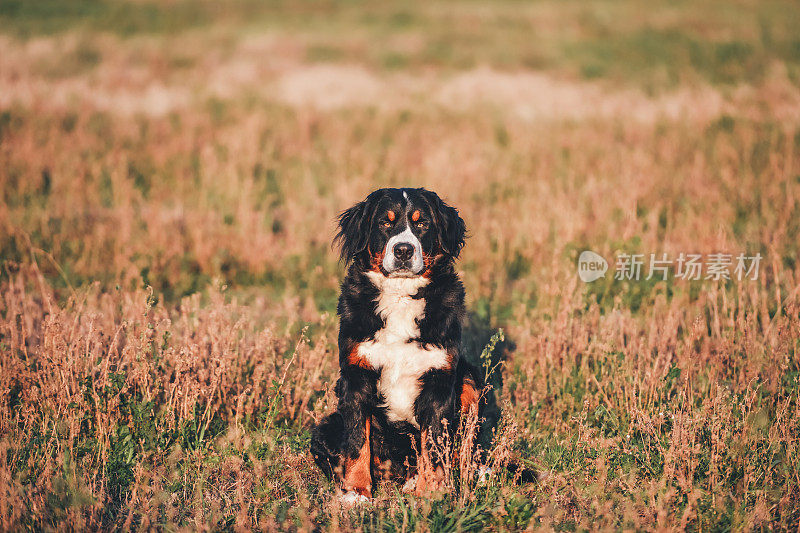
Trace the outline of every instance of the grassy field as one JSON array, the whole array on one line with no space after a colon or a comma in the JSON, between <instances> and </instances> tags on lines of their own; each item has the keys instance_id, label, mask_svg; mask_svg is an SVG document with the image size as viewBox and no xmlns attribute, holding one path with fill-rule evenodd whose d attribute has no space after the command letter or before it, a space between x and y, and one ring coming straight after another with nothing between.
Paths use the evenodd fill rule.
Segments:
<instances>
[{"instance_id":1,"label":"grassy field","mask_svg":"<svg viewBox=\"0 0 800 533\"><path fill-rule=\"evenodd\" d=\"M797 530L800 517L800 40L800 9L791 1L675 2L594 1L370 3L149 0L0 1L0 530L483 530ZM307 452L311 424L335 406L332 388L337 372L335 304L342 268L330 247L336 214L379 186L426 186L460 209L471 234L458 267L469 293L465 345L473 361L484 350L497 365L493 392L504 413L496 429L492 460L522 462L543 474L540 483L518 487L497 469L487 485L464 482L426 500L403 497L393 485L379 488L374 505L342 510ZM763 255L758 280L613 280L613 258L620 253L681 253ZM576 260L588 248L612 262L608 276L590 284L578 280ZM500 328L504 337L492 350L483 348Z\"/></svg>"}]
</instances>

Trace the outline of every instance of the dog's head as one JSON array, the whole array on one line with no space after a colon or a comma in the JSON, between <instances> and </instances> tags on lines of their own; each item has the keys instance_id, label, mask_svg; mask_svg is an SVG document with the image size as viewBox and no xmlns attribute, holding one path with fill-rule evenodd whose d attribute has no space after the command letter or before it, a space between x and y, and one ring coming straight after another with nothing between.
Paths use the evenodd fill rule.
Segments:
<instances>
[{"instance_id":1,"label":"dog's head","mask_svg":"<svg viewBox=\"0 0 800 533\"><path fill-rule=\"evenodd\" d=\"M420 188L387 188L374 191L365 200L342 212L339 218L339 230L334 241L340 245L342 261L356 261L365 267L377 270L389 277L412 277L422 275L437 261L452 261L457 258L464 244L465 234L465 225L457 210L444 202L433 192Z\"/></svg>"}]
</instances>

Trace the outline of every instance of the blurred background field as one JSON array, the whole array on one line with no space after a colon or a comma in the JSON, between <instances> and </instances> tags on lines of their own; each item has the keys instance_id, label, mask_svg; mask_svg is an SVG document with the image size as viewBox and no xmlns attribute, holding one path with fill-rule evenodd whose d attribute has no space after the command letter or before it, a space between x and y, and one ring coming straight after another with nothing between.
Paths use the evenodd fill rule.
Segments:
<instances>
[{"instance_id":1,"label":"blurred background field","mask_svg":"<svg viewBox=\"0 0 800 533\"><path fill-rule=\"evenodd\" d=\"M341 2L0 0L0 391L0 528L6 530L91 528L475 530L558 529L794 529L800 521L800 362L800 35L800 10L794 2L427 2L423 4ZM465 345L474 359L499 327L506 335L495 351L495 393L506 414L500 428L516 459L548 475L536 485L520 487L497 475L487 487L460 486L427 502L403 497L387 485L370 508L341 512L306 451L311 424L335 405L331 388L337 373L335 304L342 268L330 246L336 214L380 186L426 186L460 209L471 235L458 267L469 292ZM612 259L616 253L759 253L764 257L757 281L578 281L575 261L584 248Z\"/></svg>"}]
</instances>

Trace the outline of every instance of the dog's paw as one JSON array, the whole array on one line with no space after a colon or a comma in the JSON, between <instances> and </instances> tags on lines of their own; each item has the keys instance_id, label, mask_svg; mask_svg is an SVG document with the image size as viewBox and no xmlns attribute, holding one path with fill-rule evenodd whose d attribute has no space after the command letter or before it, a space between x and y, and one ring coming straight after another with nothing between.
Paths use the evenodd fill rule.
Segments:
<instances>
[{"instance_id":1,"label":"dog's paw","mask_svg":"<svg viewBox=\"0 0 800 533\"><path fill-rule=\"evenodd\" d=\"M487 484L493 473L493 469L485 465L480 465L478 469L477 476L477 482L482 485Z\"/></svg>"},{"instance_id":2,"label":"dog's paw","mask_svg":"<svg viewBox=\"0 0 800 533\"><path fill-rule=\"evenodd\" d=\"M401 489L401 492L407 494L413 493L415 491L417 483L417 475L415 475L407 479Z\"/></svg>"},{"instance_id":3,"label":"dog's paw","mask_svg":"<svg viewBox=\"0 0 800 533\"><path fill-rule=\"evenodd\" d=\"M442 467L439 466L434 469L430 468L424 469L417 475L414 491L414 495L422 497L429 497L431 494L441 492L446 490L445 479L445 473Z\"/></svg>"},{"instance_id":4,"label":"dog's paw","mask_svg":"<svg viewBox=\"0 0 800 533\"><path fill-rule=\"evenodd\" d=\"M344 493L339 495L337 499L340 504L345 507L351 507L365 504L370 503L371 499L366 496L354 491L348 491Z\"/></svg>"}]
</instances>

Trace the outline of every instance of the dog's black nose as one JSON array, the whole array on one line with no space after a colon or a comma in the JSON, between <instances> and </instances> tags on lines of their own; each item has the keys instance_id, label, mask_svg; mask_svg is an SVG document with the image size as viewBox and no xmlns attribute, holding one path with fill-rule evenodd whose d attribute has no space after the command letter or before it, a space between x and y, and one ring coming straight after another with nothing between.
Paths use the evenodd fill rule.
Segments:
<instances>
[{"instance_id":1,"label":"dog's black nose","mask_svg":"<svg viewBox=\"0 0 800 533\"><path fill-rule=\"evenodd\" d=\"M408 243L399 243L394 246L393 251L396 258L401 261L407 261L411 259L414 253L414 249L412 245Z\"/></svg>"}]
</instances>

